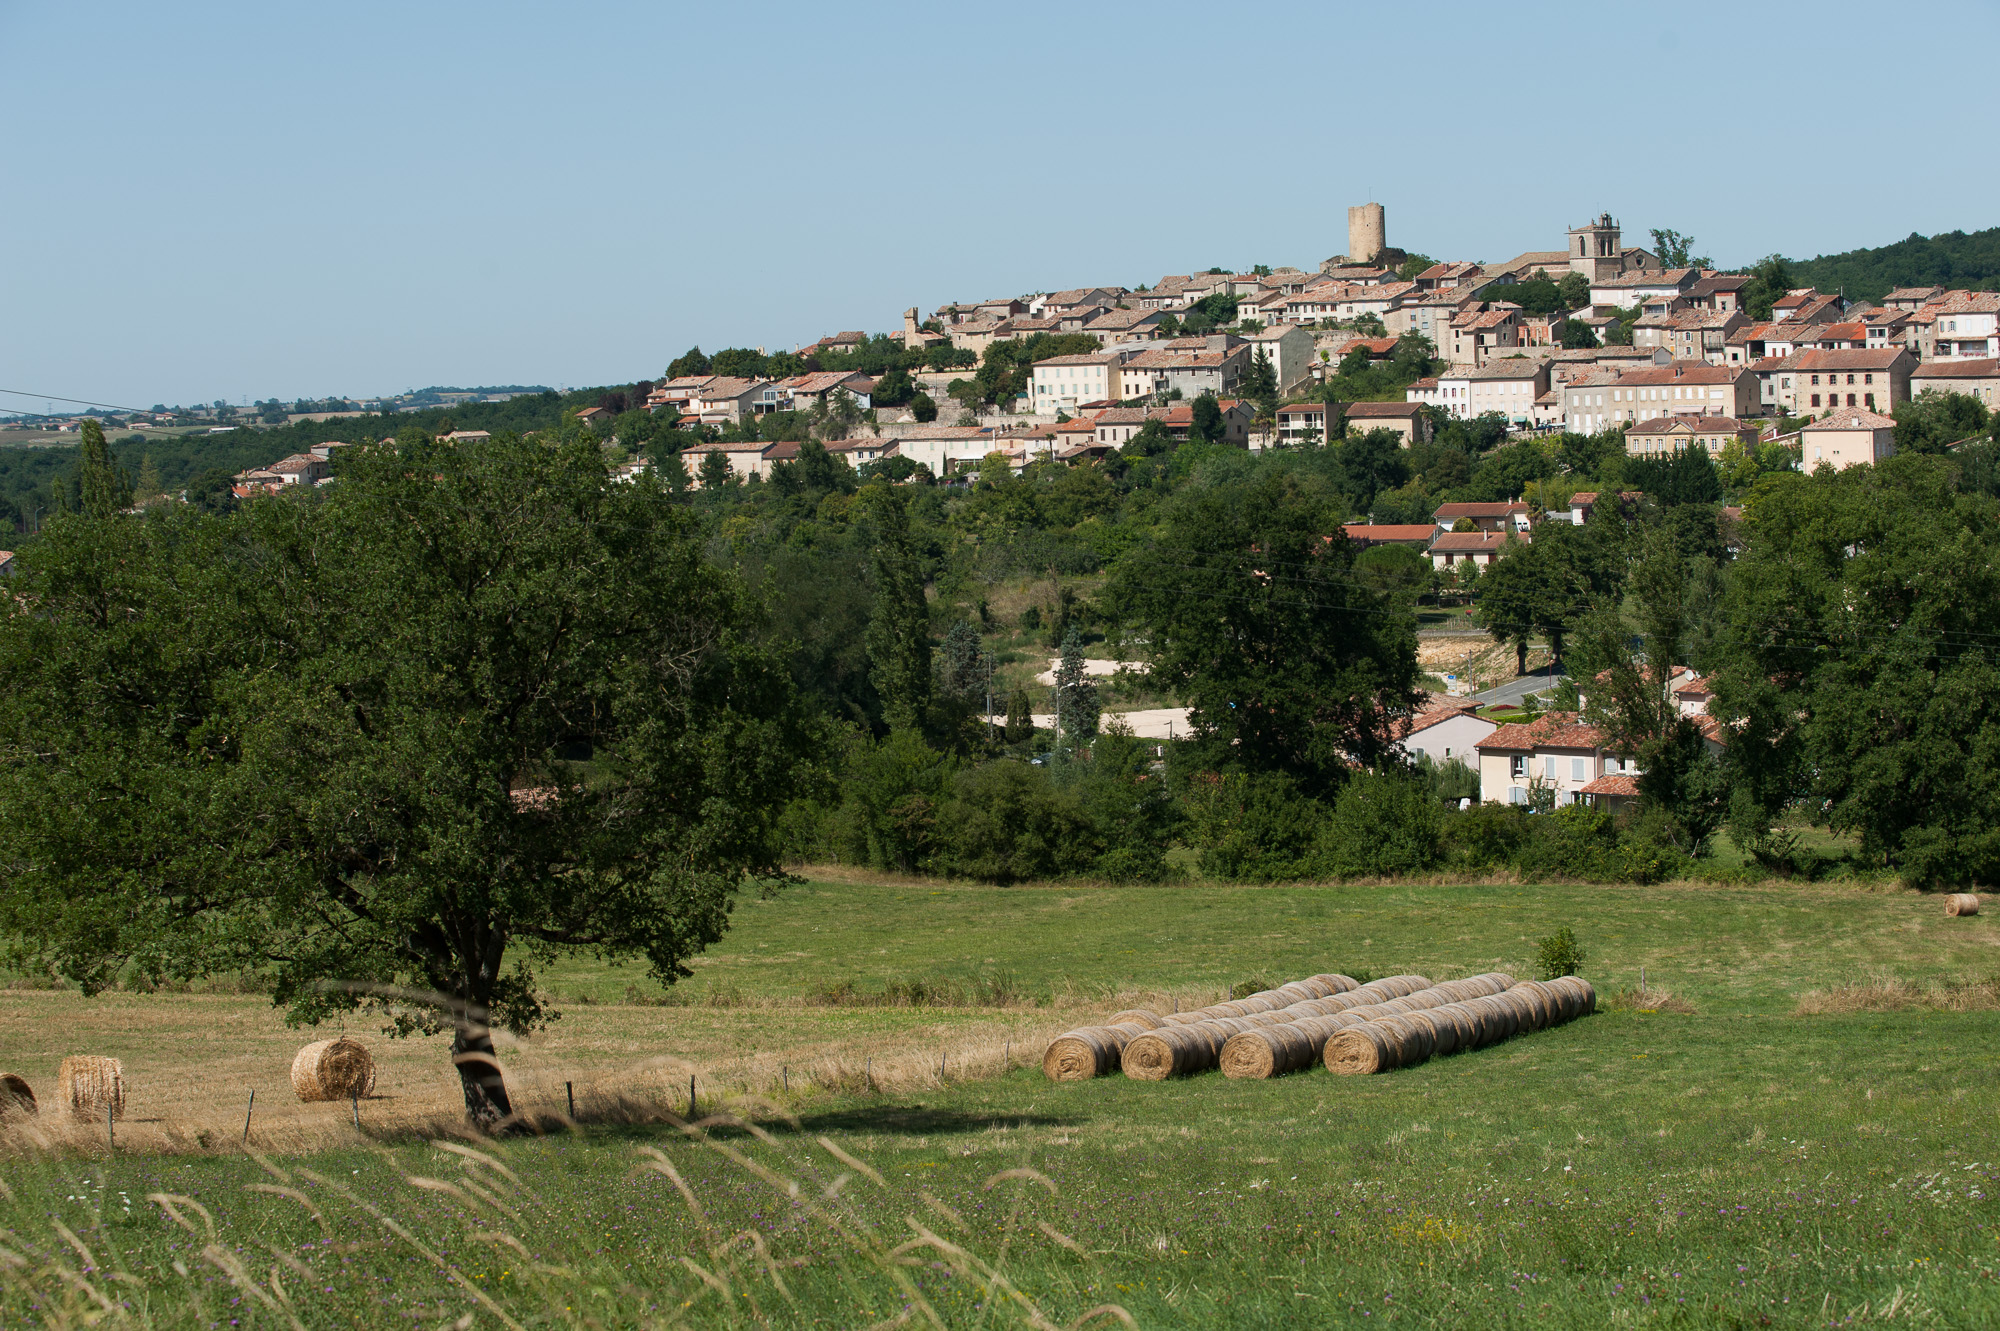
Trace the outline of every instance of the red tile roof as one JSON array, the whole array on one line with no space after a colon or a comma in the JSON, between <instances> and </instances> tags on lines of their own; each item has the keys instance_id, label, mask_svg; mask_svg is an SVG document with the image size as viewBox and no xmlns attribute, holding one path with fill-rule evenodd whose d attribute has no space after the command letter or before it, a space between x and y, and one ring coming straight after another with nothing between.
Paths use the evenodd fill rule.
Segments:
<instances>
[{"instance_id":1,"label":"red tile roof","mask_svg":"<svg viewBox=\"0 0 2000 1331\"><path fill-rule=\"evenodd\" d=\"M1640 791L1636 777L1622 774L1613 775L1607 774L1598 777L1583 787L1579 793L1587 795L1601 795L1631 797L1638 797Z\"/></svg>"},{"instance_id":2,"label":"red tile roof","mask_svg":"<svg viewBox=\"0 0 2000 1331\"><path fill-rule=\"evenodd\" d=\"M1475 746L1479 751L1531 751L1543 748L1592 749L1604 747L1605 738L1600 728L1577 721L1575 713L1551 712L1530 723L1505 724Z\"/></svg>"}]
</instances>

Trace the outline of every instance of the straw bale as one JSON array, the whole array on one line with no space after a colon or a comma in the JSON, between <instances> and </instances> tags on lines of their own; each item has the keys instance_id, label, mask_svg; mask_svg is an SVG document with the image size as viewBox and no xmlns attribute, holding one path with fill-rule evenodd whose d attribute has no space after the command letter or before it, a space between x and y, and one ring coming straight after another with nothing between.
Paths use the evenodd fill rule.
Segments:
<instances>
[{"instance_id":1,"label":"straw bale","mask_svg":"<svg viewBox=\"0 0 2000 1331\"><path fill-rule=\"evenodd\" d=\"M1979 898L1976 894L1952 894L1945 899L1945 914L1950 917L1972 916L1978 914Z\"/></svg>"},{"instance_id":2,"label":"straw bale","mask_svg":"<svg viewBox=\"0 0 2000 1331\"><path fill-rule=\"evenodd\" d=\"M1216 1067L1223 1044L1237 1031L1225 1028L1229 1023L1226 1019L1189 1026L1166 1027L1140 1035L1126 1044L1120 1059L1121 1069L1128 1078L1153 1081L1188 1075Z\"/></svg>"},{"instance_id":3,"label":"straw bale","mask_svg":"<svg viewBox=\"0 0 2000 1331\"><path fill-rule=\"evenodd\" d=\"M1312 1066L1319 1061L1326 1040L1349 1025L1363 1024L1363 1019L1345 1012L1307 1017L1286 1024L1249 1030L1234 1035L1225 1043L1219 1062L1225 1076L1235 1079L1260 1079L1282 1075Z\"/></svg>"},{"instance_id":4,"label":"straw bale","mask_svg":"<svg viewBox=\"0 0 2000 1331\"><path fill-rule=\"evenodd\" d=\"M1577 976L1565 976L1549 982L1551 986L1567 992L1575 1003L1577 1016L1587 1015L1595 1011L1596 994L1594 989L1588 982Z\"/></svg>"},{"instance_id":5,"label":"straw bale","mask_svg":"<svg viewBox=\"0 0 2000 1331\"><path fill-rule=\"evenodd\" d=\"M1556 1019L1548 995L1539 982L1531 981L1507 990L1503 997L1525 1011L1527 1021L1531 1029L1543 1029L1555 1023Z\"/></svg>"},{"instance_id":6,"label":"straw bale","mask_svg":"<svg viewBox=\"0 0 2000 1331\"><path fill-rule=\"evenodd\" d=\"M341 1036L333 1039L312 1042L298 1050L291 1068L291 1082L300 1100L310 1102L365 1097L373 1093L375 1081L374 1060L365 1046L350 1037Z\"/></svg>"},{"instance_id":7,"label":"straw bale","mask_svg":"<svg viewBox=\"0 0 2000 1331\"><path fill-rule=\"evenodd\" d=\"M1380 1023L1368 1022L1346 1028L1329 1039L1324 1047L1323 1062L1330 1071L1340 1075L1368 1075L1394 1067L1399 1053L1394 1034Z\"/></svg>"},{"instance_id":8,"label":"straw bale","mask_svg":"<svg viewBox=\"0 0 2000 1331\"><path fill-rule=\"evenodd\" d=\"M1150 1029L1137 1020L1072 1030L1056 1037L1045 1050L1043 1069L1046 1076L1055 1081L1084 1080L1107 1075L1116 1069L1125 1043Z\"/></svg>"},{"instance_id":9,"label":"straw bale","mask_svg":"<svg viewBox=\"0 0 2000 1331\"><path fill-rule=\"evenodd\" d=\"M58 1072L58 1096L74 1116L85 1121L103 1121L108 1106L114 1118L123 1118L124 1112L125 1090L120 1059L89 1055L73 1055L63 1059Z\"/></svg>"},{"instance_id":10,"label":"straw bale","mask_svg":"<svg viewBox=\"0 0 2000 1331\"><path fill-rule=\"evenodd\" d=\"M1443 1057L1455 1052L1459 1046L1459 1027L1447 1008L1411 1012L1404 1018L1422 1031L1430 1047L1430 1057Z\"/></svg>"},{"instance_id":11,"label":"straw bale","mask_svg":"<svg viewBox=\"0 0 2000 1331\"><path fill-rule=\"evenodd\" d=\"M31 1086L23 1077L13 1073L0 1074L0 1120L20 1115L35 1115L38 1111L38 1103Z\"/></svg>"},{"instance_id":12,"label":"straw bale","mask_svg":"<svg viewBox=\"0 0 2000 1331\"><path fill-rule=\"evenodd\" d=\"M1312 981L1328 985L1333 993L1347 992L1359 987L1359 982L1348 976L1337 973L1323 973L1308 978Z\"/></svg>"},{"instance_id":13,"label":"straw bale","mask_svg":"<svg viewBox=\"0 0 2000 1331\"><path fill-rule=\"evenodd\" d=\"M1159 1014L1145 1009L1129 1009L1119 1011L1106 1018L1104 1025L1111 1026L1135 1022L1141 1024L1147 1029L1156 1028L1166 1020Z\"/></svg>"}]
</instances>

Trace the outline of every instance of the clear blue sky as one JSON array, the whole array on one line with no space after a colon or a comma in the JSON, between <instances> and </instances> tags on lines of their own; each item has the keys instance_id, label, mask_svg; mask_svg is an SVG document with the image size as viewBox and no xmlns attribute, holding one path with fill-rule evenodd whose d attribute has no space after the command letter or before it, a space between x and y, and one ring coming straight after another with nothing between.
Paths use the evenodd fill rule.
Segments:
<instances>
[{"instance_id":1,"label":"clear blue sky","mask_svg":"<svg viewBox=\"0 0 2000 1331\"><path fill-rule=\"evenodd\" d=\"M895 328L902 308L1091 283L1137 284L1207 265L1312 264L1345 248L1345 205L1372 197L1387 206L1389 243L1438 257L1492 259L1562 244L1565 226L1608 208L1637 240L1653 225L1688 231L1721 263L1813 254L2000 222L2000 181L1983 161L2000 117L1984 88L2000 17L1993 3L1859 4L1042 4L1005 5L28 3L0 0L0 386L122 403L393 392L429 384L602 383L655 375L688 344L789 346L844 328Z\"/></svg>"}]
</instances>

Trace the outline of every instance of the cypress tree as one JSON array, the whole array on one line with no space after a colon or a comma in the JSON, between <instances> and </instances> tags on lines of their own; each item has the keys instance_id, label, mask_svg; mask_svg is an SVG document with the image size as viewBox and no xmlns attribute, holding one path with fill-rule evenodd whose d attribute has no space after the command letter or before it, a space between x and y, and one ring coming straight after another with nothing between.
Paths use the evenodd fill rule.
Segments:
<instances>
[{"instance_id":1,"label":"cypress tree","mask_svg":"<svg viewBox=\"0 0 2000 1331\"><path fill-rule=\"evenodd\" d=\"M107 518L129 506L131 499L129 489L112 462L106 438L99 421L86 417L82 426L82 442L78 470L81 510L86 517Z\"/></svg>"}]
</instances>

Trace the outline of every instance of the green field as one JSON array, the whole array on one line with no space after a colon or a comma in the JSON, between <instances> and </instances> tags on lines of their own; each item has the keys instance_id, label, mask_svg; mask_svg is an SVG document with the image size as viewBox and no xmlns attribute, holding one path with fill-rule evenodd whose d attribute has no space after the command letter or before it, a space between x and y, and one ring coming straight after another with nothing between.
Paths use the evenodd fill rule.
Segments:
<instances>
[{"instance_id":1,"label":"green field","mask_svg":"<svg viewBox=\"0 0 2000 1331\"><path fill-rule=\"evenodd\" d=\"M820 881L742 906L735 931L666 1008L629 971L571 966L552 978L569 1012L522 1060L591 1089L632 1034L678 1051L726 1104L756 1118L768 1141L720 1124L704 1142L657 1120L685 1100L630 1084L575 1130L478 1146L509 1172L437 1147L369 1101L360 1134L330 1105L310 1151L267 1142L262 1163L226 1149L104 1148L83 1130L4 1165L5 1325L74 1325L97 1313L147 1326L501 1326L784 1325L954 1325L1067 1324L1110 1303L1141 1326L1802 1326L1889 1321L1964 1327L1999 1320L1994 963L2000 932L1990 916L1948 921L1935 897L1838 887L1349 886L1000 889ZM1207 1003L1226 985L1338 969L1446 977L1501 967L1527 975L1536 939L1564 923L1576 928L1606 1010L1571 1025L1380 1077L1049 1084L1030 1066L977 1065L964 1051L1002 1030L1035 1039L1128 1000ZM0 998L0 1050L38 1084L98 1011L121 1014L97 1030L137 1084L181 1074L220 1100L229 1046L284 1036L252 995L76 995L15 989ZM723 1053L747 1042L795 1073L817 1048L871 1048L892 1070L875 1084L794 1076L790 1085ZM1641 968L1676 1009L1645 1012L1617 1002ZM442 1060L428 1047L410 1051L409 1078ZM945 1057L943 1079L911 1066ZM831 1147L879 1171L878 1185Z\"/></svg>"}]
</instances>

